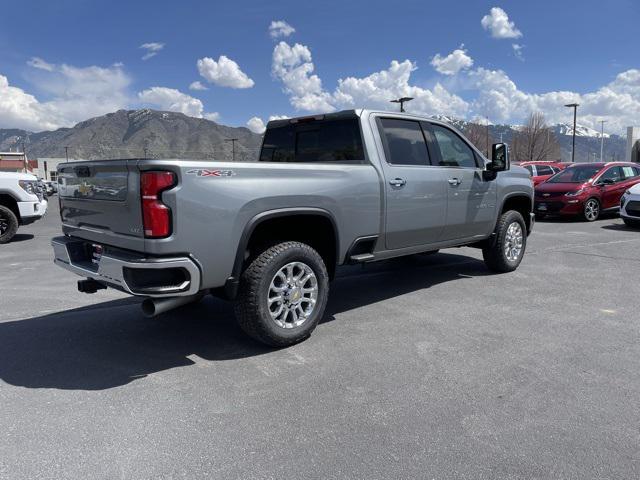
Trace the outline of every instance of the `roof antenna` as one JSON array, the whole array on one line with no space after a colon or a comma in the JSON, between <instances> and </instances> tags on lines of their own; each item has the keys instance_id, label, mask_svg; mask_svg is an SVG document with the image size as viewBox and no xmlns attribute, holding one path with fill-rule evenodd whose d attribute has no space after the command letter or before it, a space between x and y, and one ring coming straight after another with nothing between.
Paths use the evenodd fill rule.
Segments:
<instances>
[{"instance_id":1,"label":"roof antenna","mask_svg":"<svg viewBox=\"0 0 640 480\"><path fill-rule=\"evenodd\" d=\"M399 103L400 105L400 112L405 112L404 105L405 102L408 102L414 99L413 97L401 97L401 98L389 101L392 103Z\"/></svg>"}]
</instances>

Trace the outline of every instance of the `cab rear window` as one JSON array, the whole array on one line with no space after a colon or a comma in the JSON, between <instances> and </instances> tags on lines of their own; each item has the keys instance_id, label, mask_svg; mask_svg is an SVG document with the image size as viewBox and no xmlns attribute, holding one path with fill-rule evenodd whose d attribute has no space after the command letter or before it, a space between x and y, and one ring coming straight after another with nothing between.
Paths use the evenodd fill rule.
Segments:
<instances>
[{"instance_id":1,"label":"cab rear window","mask_svg":"<svg viewBox=\"0 0 640 480\"><path fill-rule=\"evenodd\" d=\"M357 117L347 119L330 119L296 123L289 123L268 128L265 134L259 160L265 162L292 162L305 163L340 162L361 163L365 160L360 128Z\"/></svg>"}]
</instances>

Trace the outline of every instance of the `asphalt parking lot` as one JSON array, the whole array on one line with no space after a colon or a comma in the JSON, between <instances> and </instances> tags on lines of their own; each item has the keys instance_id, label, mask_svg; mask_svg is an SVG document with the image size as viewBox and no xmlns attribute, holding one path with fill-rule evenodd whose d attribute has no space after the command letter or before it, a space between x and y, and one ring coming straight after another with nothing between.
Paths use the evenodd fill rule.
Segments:
<instances>
[{"instance_id":1,"label":"asphalt parking lot","mask_svg":"<svg viewBox=\"0 0 640 480\"><path fill-rule=\"evenodd\" d=\"M45 220L21 229L13 243L0 246L0 479L220 478L228 479L377 478L639 478L640 470L640 231L629 230L614 216L593 223L548 221L537 223L521 267L514 274L494 275L486 271L479 251L467 248L346 269L333 284L327 316L308 341L284 350L270 350L251 341L235 326L230 305L212 298L152 320L142 317L137 300L110 290L87 296L76 291L77 277L52 265L49 239L60 231L56 197Z\"/></svg>"}]
</instances>

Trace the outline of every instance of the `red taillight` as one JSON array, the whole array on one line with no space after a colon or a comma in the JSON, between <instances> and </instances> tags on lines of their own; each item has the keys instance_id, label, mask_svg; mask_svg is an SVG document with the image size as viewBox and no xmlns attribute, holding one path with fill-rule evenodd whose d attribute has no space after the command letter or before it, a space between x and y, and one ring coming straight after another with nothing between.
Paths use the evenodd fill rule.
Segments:
<instances>
[{"instance_id":1,"label":"red taillight","mask_svg":"<svg viewBox=\"0 0 640 480\"><path fill-rule=\"evenodd\" d=\"M141 173L141 192L144 235L147 238L160 238L169 236L171 233L171 212L169 208L161 202L160 196L161 192L175 185L176 178L174 173L166 171L149 171Z\"/></svg>"}]
</instances>

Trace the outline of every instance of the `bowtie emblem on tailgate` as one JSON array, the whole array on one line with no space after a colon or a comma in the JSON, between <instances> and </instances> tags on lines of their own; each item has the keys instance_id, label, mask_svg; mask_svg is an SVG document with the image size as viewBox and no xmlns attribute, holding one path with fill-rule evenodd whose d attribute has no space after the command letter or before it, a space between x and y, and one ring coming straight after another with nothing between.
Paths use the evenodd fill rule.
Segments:
<instances>
[{"instance_id":1,"label":"bowtie emblem on tailgate","mask_svg":"<svg viewBox=\"0 0 640 480\"><path fill-rule=\"evenodd\" d=\"M220 170L198 169L192 169L185 172L190 175L194 175L200 177L230 177L235 175L235 172L232 170Z\"/></svg>"}]
</instances>

